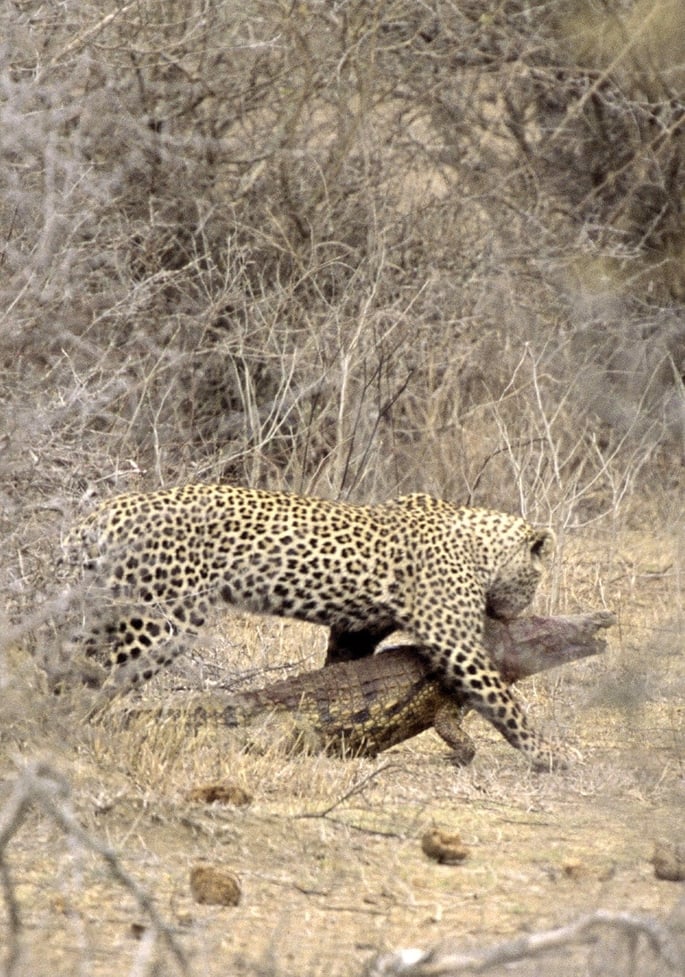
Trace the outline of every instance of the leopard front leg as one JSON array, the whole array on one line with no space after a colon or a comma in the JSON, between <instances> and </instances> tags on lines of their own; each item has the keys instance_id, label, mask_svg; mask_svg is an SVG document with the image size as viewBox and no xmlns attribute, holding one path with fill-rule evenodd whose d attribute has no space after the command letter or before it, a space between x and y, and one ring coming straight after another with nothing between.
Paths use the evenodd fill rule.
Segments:
<instances>
[{"instance_id":1,"label":"leopard front leg","mask_svg":"<svg viewBox=\"0 0 685 977\"><path fill-rule=\"evenodd\" d=\"M497 729L511 745L528 757L534 769L540 772L566 768L567 760L537 733L530 729L522 709L510 688L506 686L498 672L491 664L485 649L481 648L469 656L469 662L463 672L451 662L442 677L443 684L465 699L467 704L475 709Z\"/></svg>"},{"instance_id":2,"label":"leopard front leg","mask_svg":"<svg viewBox=\"0 0 685 977\"><path fill-rule=\"evenodd\" d=\"M500 732L511 745L527 756L536 770L561 769L567 765L565 758L554 750L541 736L529 728L523 711L511 689L507 687L482 644L483 624L486 603L485 594L478 586L476 575L460 568L464 582L461 588L448 592L443 581L451 577L446 570L442 576L430 575L430 586L420 586L414 593L414 601L401 625L413 634L419 645L419 651L436 673L447 693L453 693L460 704L474 708ZM453 579L460 579L454 570Z\"/></svg>"}]
</instances>

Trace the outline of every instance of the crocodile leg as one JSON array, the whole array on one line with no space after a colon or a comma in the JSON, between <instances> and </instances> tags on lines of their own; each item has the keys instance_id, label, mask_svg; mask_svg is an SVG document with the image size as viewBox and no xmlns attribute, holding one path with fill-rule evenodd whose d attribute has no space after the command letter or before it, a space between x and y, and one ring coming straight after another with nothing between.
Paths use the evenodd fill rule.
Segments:
<instances>
[{"instance_id":1,"label":"crocodile leg","mask_svg":"<svg viewBox=\"0 0 685 977\"><path fill-rule=\"evenodd\" d=\"M451 761L455 766L467 766L474 758L476 751L475 742L463 728L462 722L469 709L459 706L450 699L446 699L436 710L433 725L436 732L452 750Z\"/></svg>"}]
</instances>

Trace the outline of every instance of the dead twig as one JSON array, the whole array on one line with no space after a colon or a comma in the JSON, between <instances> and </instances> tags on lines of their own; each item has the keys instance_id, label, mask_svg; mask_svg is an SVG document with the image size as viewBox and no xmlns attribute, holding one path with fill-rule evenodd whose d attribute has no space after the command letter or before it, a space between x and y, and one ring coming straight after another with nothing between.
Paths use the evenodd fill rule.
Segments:
<instances>
[{"instance_id":1,"label":"dead twig","mask_svg":"<svg viewBox=\"0 0 685 977\"><path fill-rule=\"evenodd\" d=\"M351 797L361 793L365 787L373 781L381 774L397 766L397 764L390 762L386 762L379 767L357 781L346 791L327 807L320 811L314 812L306 812L296 816L299 819L325 818L333 812L339 806Z\"/></svg>"},{"instance_id":2,"label":"dead twig","mask_svg":"<svg viewBox=\"0 0 685 977\"><path fill-rule=\"evenodd\" d=\"M95 853L106 862L113 877L130 891L139 907L149 918L155 931L175 959L184 975L190 974L186 957L172 931L159 914L152 898L123 867L117 853L92 836L80 825L71 808L69 785L65 778L47 763L38 761L27 766L18 777L9 797L0 813L0 878L9 919L9 943L6 961L6 972L9 977L15 972L20 954L21 917L18 904L4 858L7 845L22 826L31 807L37 805L71 837L76 839L83 847Z\"/></svg>"},{"instance_id":3,"label":"dead twig","mask_svg":"<svg viewBox=\"0 0 685 977\"><path fill-rule=\"evenodd\" d=\"M479 951L463 951L448 945L443 945L428 951L409 949L378 957L372 961L365 977L393 977L400 974L404 977L452 977L459 974L482 974L495 967L534 957L539 954L577 942L596 942L598 926L605 926L620 930L632 940L644 935L652 949L674 972L681 973L683 961L666 926L651 918L631 913L598 910L567 925L555 929L528 934Z\"/></svg>"}]
</instances>

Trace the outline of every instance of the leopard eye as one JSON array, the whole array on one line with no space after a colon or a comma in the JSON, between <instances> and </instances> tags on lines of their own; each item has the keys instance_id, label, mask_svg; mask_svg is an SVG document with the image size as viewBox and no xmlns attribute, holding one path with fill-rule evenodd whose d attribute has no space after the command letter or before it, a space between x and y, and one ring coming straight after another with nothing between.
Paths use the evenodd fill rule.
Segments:
<instances>
[{"instance_id":1,"label":"leopard eye","mask_svg":"<svg viewBox=\"0 0 685 977\"><path fill-rule=\"evenodd\" d=\"M550 529L537 530L530 544L530 554L535 557L549 556L555 548L556 541L554 532Z\"/></svg>"},{"instance_id":2,"label":"leopard eye","mask_svg":"<svg viewBox=\"0 0 685 977\"><path fill-rule=\"evenodd\" d=\"M544 538L537 538L533 543L530 551L532 555L539 556L544 548L545 540Z\"/></svg>"}]
</instances>

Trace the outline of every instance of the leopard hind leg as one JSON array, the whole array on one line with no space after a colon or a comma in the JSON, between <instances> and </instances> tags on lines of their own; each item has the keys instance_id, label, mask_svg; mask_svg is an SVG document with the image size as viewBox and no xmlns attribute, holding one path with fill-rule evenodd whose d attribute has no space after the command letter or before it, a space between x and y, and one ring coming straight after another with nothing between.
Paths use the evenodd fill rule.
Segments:
<instances>
[{"instance_id":1,"label":"leopard hind leg","mask_svg":"<svg viewBox=\"0 0 685 977\"><path fill-rule=\"evenodd\" d=\"M100 690L108 697L116 696L144 683L170 664L193 645L206 616L206 610L193 609L192 625L184 608L180 608L169 614L156 605L147 606L116 604L99 609L91 608L85 624L70 637L60 656L62 661L71 660L68 672L70 678L76 675L80 684Z\"/></svg>"}]
</instances>

